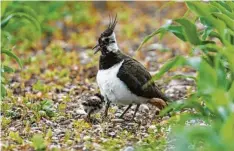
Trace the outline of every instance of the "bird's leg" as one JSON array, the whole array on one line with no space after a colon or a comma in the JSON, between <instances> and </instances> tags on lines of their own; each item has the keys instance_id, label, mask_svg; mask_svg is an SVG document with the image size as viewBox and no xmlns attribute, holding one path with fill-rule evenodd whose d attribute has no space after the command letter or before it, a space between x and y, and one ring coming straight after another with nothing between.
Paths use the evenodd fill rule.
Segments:
<instances>
[{"instance_id":1,"label":"bird's leg","mask_svg":"<svg viewBox=\"0 0 234 151\"><path fill-rule=\"evenodd\" d=\"M108 110L110 106L110 102L111 101L107 100L107 103L106 103L104 117L106 118L108 114Z\"/></svg>"},{"instance_id":2,"label":"bird's leg","mask_svg":"<svg viewBox=\"0 0 234 151\"><path fill-rule=\"evenodd\" d=\"M131 120L134 120L136 114L140 106L140 104L137 104L136 109L135 107L135 111Z\"/></svg>"},{"instance_id":3,"label":"bird's leg","mask_svg":"<svg viewBox=\"0 0 234 151\"><path fill-rule=\"evenodd\" d=\"M130 104L121 115L119 118L123 118L123 117L127 111L131 108L132 104Z\"/></svg>"},{"instance_id":4,"label":"bird's leg","mask_svg":"<svg viewBox=\"0 0 234 151\"><path fill-rule=\"evenodd\" d=\"M92 109L88 111L86 118L86 119L89 123L91 121L91 117L90 117L92 112L95 110Z\"/></svg>"}]
</instances>

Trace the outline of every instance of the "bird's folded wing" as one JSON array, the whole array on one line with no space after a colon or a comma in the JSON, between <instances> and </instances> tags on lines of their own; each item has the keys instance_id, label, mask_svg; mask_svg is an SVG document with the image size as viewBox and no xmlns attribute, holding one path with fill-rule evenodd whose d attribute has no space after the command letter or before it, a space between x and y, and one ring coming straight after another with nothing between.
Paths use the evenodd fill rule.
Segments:
<instances>
[{"instance_id":1,"label":"bird's folded wing","mask_svg":"<svg viewBox=\"0 0 234 151\"><path fill-rule=\"evenodd\" d=\"M167 97L162 93L154 83L149 84L147 87L142 87L152 78L150 74L143 65L142 65L137 61L131 58L126 58L119 71L117 75L118 78L126 84L130 91L139 96L147 98L160 98L166 101L167 101Z\"/></svg>"}]
</instances>

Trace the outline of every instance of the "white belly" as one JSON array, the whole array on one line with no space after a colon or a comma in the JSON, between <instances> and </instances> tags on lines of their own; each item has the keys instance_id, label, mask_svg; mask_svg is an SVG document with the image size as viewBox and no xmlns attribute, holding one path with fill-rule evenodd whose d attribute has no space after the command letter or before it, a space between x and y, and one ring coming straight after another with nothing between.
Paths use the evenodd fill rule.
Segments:
<instances>
[{"instance_id":1,"label":"white belly","mask_svg":"<svg viewBox=\"0 0 234 151\"><path fill-rule=\"evenodd\" d=\"M103 95L107 102L107 99L113 103L118 104L125 104L123 105L134 103L138 104L145 103L146 103L148 99L141 97L138 96L132 93L131 92L127 87L117 76L119 69L123 63L125 61L123 61L110 68L105 70L99 70L97 76L97 82L100 89L101 94Z\"/></svg>"}]
</instances>

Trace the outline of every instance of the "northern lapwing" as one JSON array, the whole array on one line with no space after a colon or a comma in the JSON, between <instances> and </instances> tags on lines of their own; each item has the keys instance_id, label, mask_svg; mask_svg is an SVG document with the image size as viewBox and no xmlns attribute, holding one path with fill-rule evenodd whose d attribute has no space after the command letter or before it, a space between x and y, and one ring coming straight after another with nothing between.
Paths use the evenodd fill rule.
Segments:
<instances>
[{"instance_id":1,"label":"northern lapwing","mask_svg":"<svg viewBox=\"0 0 234 151\"><path fill-rule=\"evenodd\" d=\"M106 103L105 113L105 117L107 116L110 103L116 104L129 105L121 115L120 118L123 118L124 114L130 109L133 104L137 105L134 113L132 118L133 120L141 104L146 103L157 104L161 104L162 99L165 102L169 101L169 97L168 99L153 82L149 83L152 78L150 74L144 66L136 60L129 56L125 54L119 49L116 37L114 32L117 22L117 14L114 19L110 19L109 27L99 36L98 43L93 49L95 50L95 54L100 51L101 53L99 63L99 70L97 74L96 79L98 85L100 89L101 95L103 96ZM153 98L156 98L160 100L158 103L155 99L152 101Z\"/></svg>"}]
</instances>

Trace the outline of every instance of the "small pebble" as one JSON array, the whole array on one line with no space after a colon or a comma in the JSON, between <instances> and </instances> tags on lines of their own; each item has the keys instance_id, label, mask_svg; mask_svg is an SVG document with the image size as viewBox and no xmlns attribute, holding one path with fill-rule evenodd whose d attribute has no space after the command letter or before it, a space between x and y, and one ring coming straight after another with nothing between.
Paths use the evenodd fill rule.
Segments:
<instances>
[{"instance_id":1,"label":"small pebble","mask_svg":"<svg viewBox=\"0 0 234 151\"><path fill-rule=\"evenodd\" d=\"M124 122L124 119L112 119L111 122L120 123Z\"/></svg>"},{"instance_id":2,"label":"small pebble","mask_svg":"<svg viewBox=\"0 0 234 151\"><path fill-rule=\"evenodd\" d=\"M144 113L148 113L149 112L149 108L146 104L142 104L139 108L139 111Z\"/></svg>"}]
</instances>

